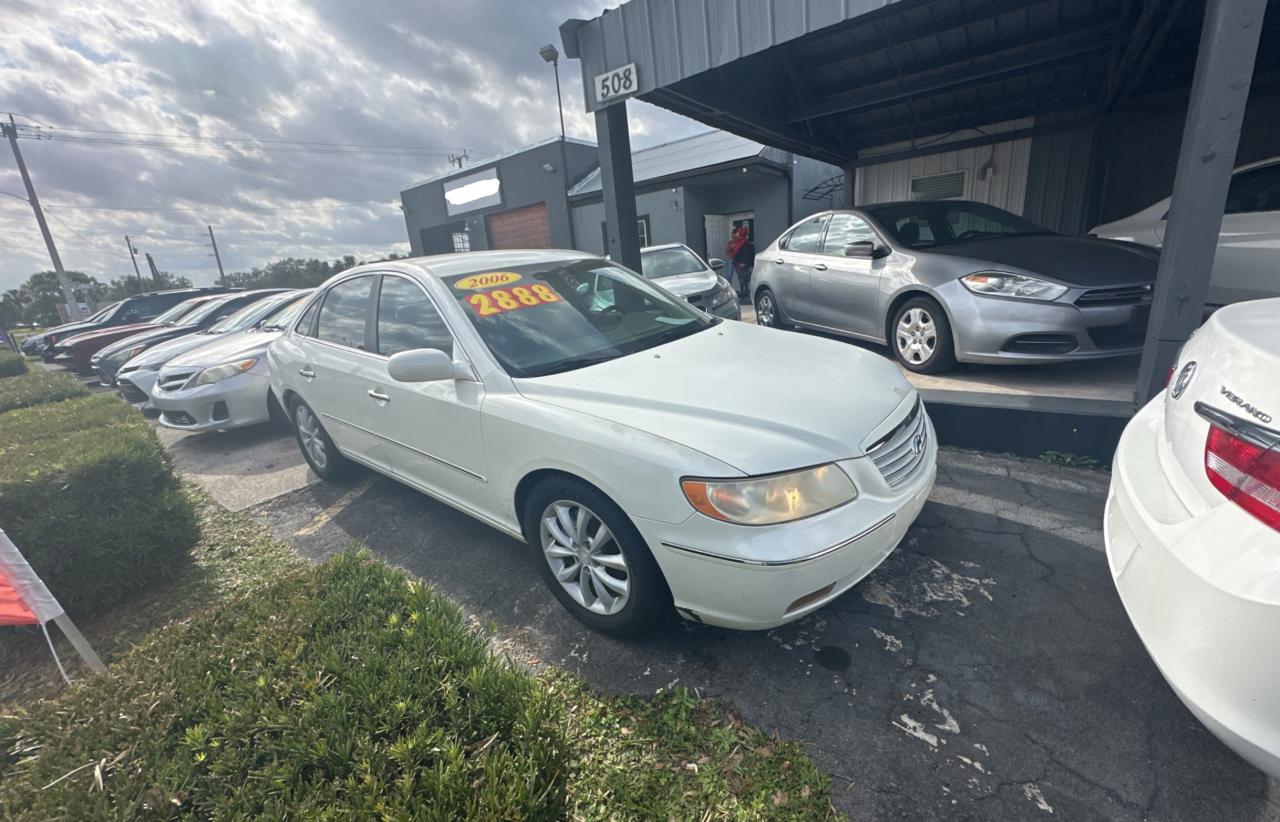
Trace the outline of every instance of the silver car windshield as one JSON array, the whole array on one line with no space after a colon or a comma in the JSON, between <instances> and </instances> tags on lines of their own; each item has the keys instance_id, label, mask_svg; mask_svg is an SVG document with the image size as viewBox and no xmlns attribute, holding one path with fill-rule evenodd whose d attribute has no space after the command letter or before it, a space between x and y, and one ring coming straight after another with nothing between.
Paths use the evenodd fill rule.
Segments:
<instances>
[{"instance_id":1,"label":"silver car windshield","mask_svg":"<svg viewBox=\"0 0 1280 822\"><path fill-rule=\"evenodd\" d=\"M285 303L297 295L291 292L260 300L244 307L214 324L204 333L213 334L219 334L244 330L254 327L262 320L276 311Z\"/></svg>"},{"instance_id":2,"label":"silver car windshield","mask_svg":"<svg viewBox=\"0 0 1280 822\"><path fill-rule=\"evenodd\" d=\"M527 266L442 278L491 352L512 377L535 377L572 370L641 351L706 329L719 322L625 269L603 260L591 259Z\"/></svg>"},{"instance_id":3,"label":"silver car windshield","mask_svg":"<svg viewBox=\"0 0 1280 822\"><path fill-rule=\"evenodd\" d=\"M866 207L866 211L878 221L899 245L914 249L924 249L976 240L1013 236L1042 235L1050 232L1014 214L986 204L960 201L924 201L918 202Z\"/></svg>"},{"instance_id":4,"label":"silver car windshield","mask_svg":"<svg viewBox=\"0 0 1280 822\"><path fill-rule=\"evenodd\" d=\"M641 252L641 272L648 280L691 273L705 270L705 266L699 258L687 248L677 247Z\"/></svg>"}]
</instances>

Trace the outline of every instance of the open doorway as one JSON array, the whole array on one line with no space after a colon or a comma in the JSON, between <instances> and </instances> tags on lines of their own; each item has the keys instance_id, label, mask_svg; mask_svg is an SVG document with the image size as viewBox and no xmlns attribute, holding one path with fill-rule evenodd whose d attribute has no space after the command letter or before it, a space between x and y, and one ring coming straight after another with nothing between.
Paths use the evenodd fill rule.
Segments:
<instances>
[{"instance_id":1,"label":"open doorway","mask_svg":"<svg viewBox=\"0 0 1280 822\"><path fill-rule=\"evenodd\" d=\"M708 257L722 257L726 263L723 273L741 296L749 296L749 286L755 255L754 211L745 211L722 215L708 214L704 216L706 243Z\"/></svg>"}]
</instances>

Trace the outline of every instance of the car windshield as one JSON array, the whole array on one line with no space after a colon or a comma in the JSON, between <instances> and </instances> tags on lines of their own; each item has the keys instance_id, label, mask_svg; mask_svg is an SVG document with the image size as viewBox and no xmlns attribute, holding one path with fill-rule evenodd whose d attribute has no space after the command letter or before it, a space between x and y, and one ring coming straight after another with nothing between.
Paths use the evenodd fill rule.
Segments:
<instances>
[{"instance_id":1,"label":"car windshield","mask_svg":"<svg viewBox=\"0 0 1280 822\"><path fill-rule=\"evenodd\" d=\"M85 322L98 322L107 318L119 304L118 301L117 303L113 303L101 309L96 313L89 317Z\"/></svg>"},{"instance_id":2,"label":"car windshield","mask_svg":"<svg viewBox=\"0 0 1280 822\"><path fill-rule=\"evenodd\" d=\"M496 359L512 377L534 377L568 371L641 351L704 330L718 322L624 268L596 258L527 266L442 278Z\"/></svg>"},{"instance_id":3,"label":"car windshield","mask_svg":"<svg viewBox=\"0 0 1280 822\"><path fill-rule=\"evenodd\" d=\"M295 296L294 292L288 292L259 300L244 307L214 324L204 333L213 334L219 334L244 330L254 327L261 321L273 313Z\"/></svg>"},{"instance_id":4,"label":"car windshield","mask_svg":"<svg viewBox=\"0 0 1280 822\"><path fill-rule=\"evenodd\" d=\"M186 315L198 306L207 301L208 298L197 298L189 299L178 304L172 308L156 317L151 322L157 324L173 324Z\"/></svg>"},{"instance_id":5,"label":"car windshield","mask_svg":"<svg viewBox=\"0 0 1280 822\"><path fill-rule=\"evenodd\" d=\"M1007 211L986 204L957 201L923 201L919 202L867 207L867 211L886 229L899 245L914 249L923 249L994 237L1041 235L1051 232Z\"/></svg>"},{"instance_id":6,"label":"car windshield","mask_svg":"<svg viewBox=\"0 0 1280 822\"><path fill-rule=\"evenodd\" d=\"M656 279L701 271L707 268L700 259L689 249L682 247L672 247L641 252L641 271L647 279Z\"/></svg>"},{"instance_id":7,"label":"car windshield","mask_svg":"<svg viewBox=\"0 0 1280 822\"><path fill-rule=\"evenodd\" d=\"M198 325L204 320L221 309L225 303L234 298L235 294L209 299L181 318L179 325L186 326Z\"/></svg>"},{"instance_id":8,"label":"car windshield","mask_svg":"<svg viewBox=\"0 0 1280 822\"><path fill-rule=\"evenodd\" d=\"M259 327L263 330L283 330L289 327L297 321L308 302L312 292L308 290L300 296L290 295L293 299L282 306L277 305L274 312L268 315Z\"/></svg>"}]
</instances>

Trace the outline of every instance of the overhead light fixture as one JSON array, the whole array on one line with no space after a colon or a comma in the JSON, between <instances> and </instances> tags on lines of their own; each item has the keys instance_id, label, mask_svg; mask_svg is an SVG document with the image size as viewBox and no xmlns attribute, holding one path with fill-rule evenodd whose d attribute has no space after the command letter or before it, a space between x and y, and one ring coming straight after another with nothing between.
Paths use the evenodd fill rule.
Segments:
<instances>
[{"instance_id":1,"label":"overhead light fixture","mask_svg":"<svg viewBox=\"0 0 1280 822\"><path fill-rule=\"evenodd\" d=\"M545 62L554 63L558 60L559 52L553 44L547 44L539 49L539 54Z\"/></svg>"},{"instance_id":2,"label":"overhead light fixture","mask_svg":"<svg viewBox=\"0 0 1280 822\"><path fill-rule=\"evenodd\" d=\"M542 164L542 169L546 172L551 173L555 171L555 167L551 163L547 162Z\"/></svg>"}]
</instances>

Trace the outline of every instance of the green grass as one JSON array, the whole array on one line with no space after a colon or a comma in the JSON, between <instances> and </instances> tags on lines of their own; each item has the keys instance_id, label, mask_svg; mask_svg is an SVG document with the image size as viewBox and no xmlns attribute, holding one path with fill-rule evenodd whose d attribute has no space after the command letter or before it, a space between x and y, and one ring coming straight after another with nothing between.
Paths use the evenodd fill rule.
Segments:
<instances>
[{"instance_id":1,"label":"green grass","mask_svg":"<svg viewBox=\"0 0 1280 822\"><path fill-rule=\"evenodd\" d=\"M0 378L18 376L28 373L28 368L26 358L20 354L4 350L0 350Z\"/></svg>"},{"instance_id":2,"label":"green grass","mask_svg":"<svg viewBox=\"0 0 1280 822\"><path fill-rule=\"evenodd\" d=\"M130 604L121 622L114 613L82 625L110 663L108 674L92 676L48 702L32 704L36 681L10 699L11 716L0 717L0 808L14 820L243 817L441 819L815 819L829 815L828 783L801 751L746 726L722 707L681 690L650 699L598 696L576 677L557 671L536 675L492 654L488 636L474 628L448 600L364 554L347 554L318 567L305 564L246 516L229 513L187 488L200 515L203 537L184 576ZM52 668L37 655L39 637L25 633L13 648L0 644L0 667Z\"/></svg>"},{"instance_id":3,"label":"green grass","mask_svg":"<svg viewBox=\"0 0 1280 822\"><path fill-rule=\"evenodd\" d=\"M0 380L0 413L42 404L56 402L89 394L86 388L71 375L66 373L38 369L22 375L9 377Z\"/></svg>"}]
</instances>

